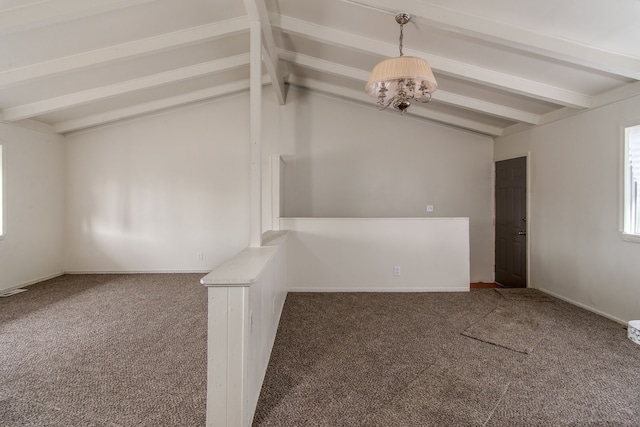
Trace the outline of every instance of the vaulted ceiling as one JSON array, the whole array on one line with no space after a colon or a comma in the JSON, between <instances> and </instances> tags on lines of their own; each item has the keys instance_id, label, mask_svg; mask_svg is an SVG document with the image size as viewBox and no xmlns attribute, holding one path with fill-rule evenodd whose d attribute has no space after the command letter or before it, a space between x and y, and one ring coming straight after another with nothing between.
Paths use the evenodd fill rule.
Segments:
<instances>
[{"instance_id":1,"label":"vaulted ceiling","mask_svg":"<svg viewBox=\"0 0 640 427\"><path fill-rule=\"evenodd\" d=\"M287 85L299 86L375 107L375 100L364 93L364 86L373 67L384 58L398 55L399 28L394 19L396 12L408 12L414 17L404 28L404 54L425 58L433 68L439 87L429 104L413 104L407 114L495 137L640 94L640 0L427 0L265 0L0 0L0 118L7 122L34 120L50 126L60 134L250 89L250 27L262 29L263 83L273 85L278 103L286 103ZM376 114L400 114L393 111Z\"/></svg>"}]
</instances>

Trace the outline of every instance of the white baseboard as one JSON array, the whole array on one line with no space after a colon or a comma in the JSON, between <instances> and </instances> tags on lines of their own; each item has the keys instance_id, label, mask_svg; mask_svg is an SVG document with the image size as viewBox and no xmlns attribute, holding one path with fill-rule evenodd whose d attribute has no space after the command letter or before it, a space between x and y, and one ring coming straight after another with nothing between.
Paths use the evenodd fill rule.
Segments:
<instances>
[{"instance_id":1,"label":"white baseboard","mask_svg":"<svg viewBox=\"0 0 640 427\"><path fill-rule=\"evenodd\" d=\"M621 324L626 325L628 322L606 313L587 305L573 300L565 297L543 288L534 288L544 293L584 309L604 317Z\"/></svg>"},{"instance_id":2,"label":"white baseboard","mask_svg":"<svg viewBox=\"0 0 640 427\"><path fill-rule=\"evenodd\" d=\"M440 287L434 288L388 287L372 288L374 287L293 287L287 288L287 292L333 292L337 293L342 292L387 292L385 293L395 292L468 292L470 288L468 287Z\"/></svg>"},{"instance_id":3,"label":"white baseboard","mask_svg":"<svg viewBox=\"0 0 640 427\"><path fill-rule=\"evenodd\" d=\"M8 288L1 290L4 292L25 287L42 282L48 280L61 276L65 274L64 272L58 272L53 274L45 276L26 282L22 283L18 285L12 286Z\"/></svg>"},{"instance_id":4,"label":"white baseboard","mask_svg":"<svg viewBox=\"0 0 640 427\"><path fill-rule=\"evenodd\" d=\"M104 274L182 274L196 273L203 274L208 274L212 270L103 270L99 271L87 270L72 270L70 271L65 271L64 274L77 275Z\"/></svg>"}]
</instances>

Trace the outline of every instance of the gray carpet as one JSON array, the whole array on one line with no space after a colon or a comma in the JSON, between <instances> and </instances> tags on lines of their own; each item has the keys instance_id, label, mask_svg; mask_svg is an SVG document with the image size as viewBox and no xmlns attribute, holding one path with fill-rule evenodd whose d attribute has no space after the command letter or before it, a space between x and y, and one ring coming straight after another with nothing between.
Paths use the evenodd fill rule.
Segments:
<instances>
[{"instance_id":1,"label":"gray carpet","mask_svg":"<svg viewBox=\"0 0 640 427\"><path fill-rule=\"evenodd\" d=\"M203 274L158 274L154 275L90 275L64 276L28 287L28 292L0 299L0 425L4 427L22 426L55 427L86 426L104 427L145 426L202 426L205 422L206 388L206 351L207 305L206 289L198 283Z\"/></svg>"},{"instance_id":2,"label":"gray carpet","mask_svg":"<svg viewBox=\"0 0 640 427\"><path fill-rule=\"evenodd\" d=\"M626 331L619 325L561 301L521 301L524 297L506 298L490 288L466 293L402 294L292 294L288 296L254 422L259 426L640 426L640 347L626 339ZM203 426L205 422L206 377L206 289L198 283L202 274L168 275L111 275L65 276L29 287L30 291L0 300L0 426L93 427L156 426ZM487 320L498 307L544 304L545 313L553 322L527 354L463 336L462 332Z\"/></svg>"},{"instance_id":3,"label":"gray carpet","mask_svg":"<svg viewBox=\"0 0 640 427\"><path fill-rule=\"evenodd\" d=\"M485 317L462 332L463 335L491 344L527 354L532 352L536 346L555 323L554 309L555 305L544 302L523 301L515 299L502 303Z\"/></svg>"},{"instance_id":4,"label":"gray carpet","mask_svg":"<svg viewBox=\"0 0 640 427\"><path fill-rule=\"evenodd\" d=\"M618 324L566 303L528 289L519 297L516 291L509 292L509 299L493 289L459 293L392 294L370 293L342 293L338 294L292 293L288 295L254 421L254 426L634 426L640 425L640 347L627 339L625 329ZM521 323L519 334L529 340L532 351L525 353L464 336L462 332L484 321L507 320L508 314L519 316L517 309L540 314L536 323Z\"/></svg>"},{"instance_id":5,"label":"gray carpet","mask_svg":"<svg viewBox=\"0 0 640 427\"><path fill-rule=\"evenodd\" d=\"M554 302L554 298L546 294L535 289L523 288L502 288L500 289L494 289L494 291L498 292L502 297L508 300L523 301Z\"/></svg>"}]
</instances>

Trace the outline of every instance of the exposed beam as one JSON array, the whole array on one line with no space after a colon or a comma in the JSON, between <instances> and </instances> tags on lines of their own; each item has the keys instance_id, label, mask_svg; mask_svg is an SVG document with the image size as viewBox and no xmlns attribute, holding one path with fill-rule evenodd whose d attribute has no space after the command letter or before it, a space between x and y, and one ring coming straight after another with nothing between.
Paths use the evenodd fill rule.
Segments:
<instances>
[{"instance_id":1,"label":"exposed beam","mask_svg":"<svg viewBox=\"0 0 640 427\"><path fill-rule=\"evenodd\" d=\"M435 100L456 106L494 116L535 125L539 123L541 116L536 114L510 107L481 100L449 92L439 90L434 95Z\"/></svg>"},{"instance_id":2,"label":"exposed beam","mask_svg":"<svg viewBox=\"0 0 640 427\"><path fill-rule=\"evenodd\" d=\"M88 103L102 100L128 93L174 83L244 66L249 65L249 54L244 54L231 57L202 63L114 84L69 94L23 105L8 108L2 111L5 121L16 121L69 108L80 106Z\"/></svg>"},{"instance_id":3,"label":"exposed beam","mask_svg":"<svg viewBox=\"0 0 640 427\"><path fill-rule=\"evenodd\" d=\"M48 124L43 123L35 120L24 120L16 122L10 122L4 120L1 111L0 114L0 123L4 123L9 125L21 127L27 129L33 130L44 133L52 134L56 134L54 127Z\"/></svg>"},{"instance_id":4,"label":"exposed beam","mask_svg":"<svg viewBox=\"0 0 640 427\"><path fill-rule=\"evenodd\" d=\"M262 123L262 98L261 75L261 47L263 38L261 21L254 20L250 22L250 60L251 64L250 77L250 196L250 247L262 247Z\"/></svg>"},{"instance_id":5,"label":"exposed beam","mask_svg":"<svg viewBox=\"0 0 640 427\"><path fill-rule=\"evenodd\" d=\"M438 122L473 131L479 133L492 136L500 136L502 133L502 128L497 126L489 125L472 120L459 117L451 114L440 112L418 107L414 107L406 111L405 115L413 116ZM317 81L313 79L303 78L292 74L289 78L290 84L315 90L356 102L367 104L373 107L372 99L362 91L358 91L322 82ZM391 111L396 112L392 108Z\"/></svg>"},{"instance_id":6,"label":"exposed beam","mask_svg":"<svg viewBox=\"0 0 640 427\"><path fill-rule=\"evenodd\" d=\"M409 13L427 22L432 26L445 30L463 34L501 45L556 59L568 63L640 81L640 57L635 57L594 47L586 44L544 34L519 27L473 15L417 0L398 0L393 3L394 10ZM342 0L351 3L390 12L388 0Z\"/></svg>"},{"instance_id":7,"label":"exposed beam","mask_svg":"<svg viewBox=\"0 0 640 427\"><path fill-rule=\"evenodd\" d=\"M162 52L167 50L226 37L248 30L248 21L246 17L234 19L196 27L120 44L73 55L0 72L0 87L15 85L37 79L90 68L126 59L130 59L150 54Z\"/></svg>"},{"instance_id":8,"label":"exposed beam","mask_svg":"<svg viewBox=\"0 0 640 427\"><path fill-rule=\"evenodd\" d=\"M284 105L286 101L286 93L285 82L281 71L279 65L278 51L276 47L268 14L264 0L245 0L244 2L249 16L249 20L260 22L262 30L262 40L261 44L262 57L266 67L274 86L276 96L280 105Z\"/></svg>"},{"instance_id":9,"label":"exposed beam","mask_svg":"<svg viewBox=\"0 0 640 427\"><path fill-rule=\"evenodd\" d=\"M206 100L248 90L250 84L249 79L246 79L232 83L213 87L176 96L111 111L90 116L57 123L53 126L56 132L62 134L95 126L101 125L166 109ZM269 78L263 78L262 83L263 85L271 83Z\"/></svg>"},{"instance_id":10,"label":"exposed beam","mask_svg":"<svg viewBox=\"0 0 640 427\"><path fill-rule=\"evenodd\" d=\"M594 97L592 109L597 108L634 97L640 96L640 82L636 82L609 91ZM542 116L539 124L542 125L565 119L577 115L584 113L584 110L578 110L567 108L563 108L549 112ZM506 128L502 136L514 134L530 128L521 124L517 124Z\"/></svg>"},{"instance_id":11,"label":"exposed beam","mask_svg":"<svg viewBox=\"0 0 640 427\"><path fill-rule=\"evenodd\" d=\"M483 68L451 59L428 54L420 51L404 48L404 54L426 58L434 69L442 73L473 81L514 93L574 108L590 108L592 97L584 94L575 92L543 83ZM306 38L341 47L390 57L397 55L397 45L378 41L365 37L342 31L321 26L305 21L285 16L271 15L273 24L288 32L296 33Z\"/></svg>"},{"instance_id":12,"label":"exposed beam","mask_svg":"<svg viewBox=\"0 0 640 427\"><path fill-rule=\"evenodd\" d=\"M13 31L19 31L43 26L100 13L150 2L155 0L50 0L46 1L41 1L14 8L0 10L0 34L7 33Z\"/></svg>"},{"instance_id":13,"label":"exposed beam","mask_svg":"<svg viewBox=\"0 0 640 427\"><path fill-rule=\"evenodd\" d=\"M434 99L441 102L476 111L486 114L526 123L533 124L537 124L540 119L539 115L509 107L441 90L438 90L434 95ZM293 52L283 50L280 54L281 58L301 66L366 82L371 72L338 64Z\"/></svg>"}]
</instances>

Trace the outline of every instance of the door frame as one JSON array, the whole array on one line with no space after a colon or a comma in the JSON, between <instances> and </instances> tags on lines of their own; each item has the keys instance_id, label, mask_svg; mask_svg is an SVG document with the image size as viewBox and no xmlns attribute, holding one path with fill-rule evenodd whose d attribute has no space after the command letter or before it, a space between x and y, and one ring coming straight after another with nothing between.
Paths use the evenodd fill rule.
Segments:
<instances>
[{"instance_id":1,"label":"door frame","mask_svg":"<svg viewBox=\"0 0 640 427\"><path fill-rule=\"evenodd\" d=\"M514 154L507 156L498 158L494 157L492 164L492 212L493 256L494 268L492 276L494 283L496 278L495 265L496 222L496 195L495 191L496 181L496 162L505 160L509 160L522 157L526 158L526 219L526 231L527 235L526 244L526 278L527 284L526 288L533 288L531 280L531 224L532 220L531 215L532 202L531 195L532 157L531 150L524 154Z\"/></svg>"}]
</instances>

